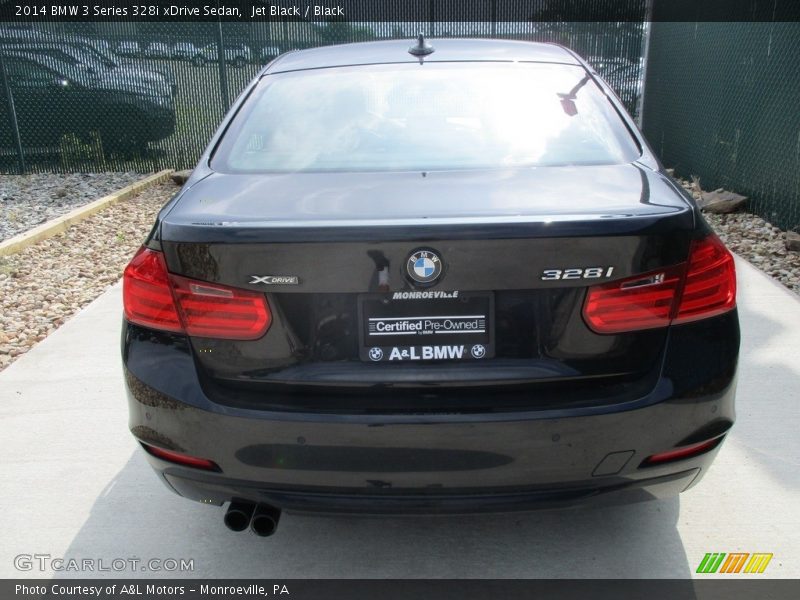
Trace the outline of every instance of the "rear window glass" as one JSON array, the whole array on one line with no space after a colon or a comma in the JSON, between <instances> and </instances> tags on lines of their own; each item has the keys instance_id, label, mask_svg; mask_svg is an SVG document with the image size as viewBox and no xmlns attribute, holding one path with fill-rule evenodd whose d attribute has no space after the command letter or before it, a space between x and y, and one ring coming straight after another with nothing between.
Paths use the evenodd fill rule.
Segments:
<instances>
[{"instance_id":1,"label":"rear window glass","mask_svg":"<svg viewBox=\"0 0 800 600\"><path fill-rule=\"evenodd\" d=\"M639 154L638 147L607 98L582 67L539 63L427 63L421 66L417 63L309 70L264 76L233 122L214 157L213 166L221 171L270 172L462 169L508 167L618 164L633 161Z\"/></svg>"}]
</instances>

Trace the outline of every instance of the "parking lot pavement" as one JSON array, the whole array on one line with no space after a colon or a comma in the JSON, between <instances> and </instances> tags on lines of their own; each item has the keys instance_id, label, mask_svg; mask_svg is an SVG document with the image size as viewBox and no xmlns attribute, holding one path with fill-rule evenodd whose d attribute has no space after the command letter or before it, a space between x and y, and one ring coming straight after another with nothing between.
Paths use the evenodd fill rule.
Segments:
<instances>
[{"instance_id":1,"label":"parking lot pavement","mask_svg":"<svg viewBox=\"0 0 800 600\"><path fill-rule=\"evenodd\" d=\"M0 509L4 518L0 549L0 577L39 577L53 575L52 565L42 572L36 559L28 572L15 568L15 556L35 554L94 561L95 573L59 572L62 576L340 577L691 577L705 552L770 552L775 554L763 577L800 577L800 335L800 300L748 264L739 260L742 353L738 397L738 421L706 479L678 499L618 507L554 510L523 514L435 518L387 518L284 516L276 535L265 539L229 532L222 523L222 509L191 503L171 494L155 479L128 431L119 355L120 286L113 288L0 375ZM115 573L113 559L193 559L193 572L157 572L128 569Z\"/></svg>"}]
</instances>

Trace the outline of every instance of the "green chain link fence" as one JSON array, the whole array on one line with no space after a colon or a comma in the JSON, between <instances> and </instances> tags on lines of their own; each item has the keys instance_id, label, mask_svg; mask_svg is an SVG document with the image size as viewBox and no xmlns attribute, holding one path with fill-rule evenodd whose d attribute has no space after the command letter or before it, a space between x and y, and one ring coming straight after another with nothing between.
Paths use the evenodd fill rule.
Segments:
<instances>
[{"instance_id":1,"label":"green chain link fence","mask_svg":"<svg viewBox=\"0 0 800 600\"><path fill-rule=\"evenodd\" d=\"M658 22L652 24L646 73L643 125L645 135L666 166L675 168L677 176L699 176L702 189L711 190L722 187L750 197L748 208L778 226L789 230L800 225L800 27L796 22L768 23L680 23Z\"/></svg>"},{"instance_id":2,"label":"green chain link fence","mask_svg":"<svg viewBox=\"0 0 800 600\"><path fill-rule=\"evenodd\" d=\"M0 87L0 147L0 172L37 171L116 170L150 171L167 167L192 168L232 100L273 56L289 50L346 42L402 38L410 40L421 31L432 37L485 37L562 43L586 57L614 85L631 112L635 110L641 89L641 57L645 27L643 22L536 22L529 3L504 0L474 4L487 13L475 22L436 22L435 16L447 0L428 0L431 19L423 22L372 22L368 23L285 21L248 23L226 22L123 22L0 24L0 52L5 74ZM548 0L547 9L570 4L569 0ZM19 131L19 141L13 130L12 105ZM615 2L605 0L611 19Z\"/></svg>"}]
</instances>

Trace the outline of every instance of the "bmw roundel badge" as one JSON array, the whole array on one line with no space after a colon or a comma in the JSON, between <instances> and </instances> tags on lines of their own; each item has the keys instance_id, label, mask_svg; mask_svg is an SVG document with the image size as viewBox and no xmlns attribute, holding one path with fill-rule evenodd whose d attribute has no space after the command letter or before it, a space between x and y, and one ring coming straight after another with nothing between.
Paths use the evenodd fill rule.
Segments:
<instances>
[{"instance_id":1,"label":"bmw roundel badge","mask_svg":"<svg viewBox=\"0 0 800 600\"><path fill-rule=\"evenodd\" d=\"M409 276L415 282L424 284L431 283L438 279L442 272L442 262L437 253L429 249L418 249L411 253L406 264L406 269Z\"/></svg>"}]
</instances>

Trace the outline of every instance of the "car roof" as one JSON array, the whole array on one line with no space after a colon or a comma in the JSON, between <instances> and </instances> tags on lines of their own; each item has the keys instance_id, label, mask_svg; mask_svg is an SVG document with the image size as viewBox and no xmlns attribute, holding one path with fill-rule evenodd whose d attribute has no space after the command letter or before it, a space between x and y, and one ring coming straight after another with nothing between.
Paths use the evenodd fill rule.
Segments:
<instances>
[{"instance_id":1,"label":"car roof","mask_svg":"<svg viewBox=\"0 0 800 600\"><path fill-rule=\"evenodd\" d=\"M581 64L572 52L556 44L486 39L433 39L425 40L434 47L434 52L424 58L424 62L472 62L489 61L512 62L544 62L577 65ZM407 49L416 44L416 40L403 39L387 41L357 43L322 47L290 52L280 57L264 69L263 74L300 70L356 65L416 62L420 59L410 54Z\"/></svg>"},{"instance_id":2,"label":"car roof","mask_svg":"<svg viewBox=\"0 0 800 600\"><path fill-rule=\"evenodd\" d=\"M0 39L0 45L6 52L17 51L15 52L24 51L34 58L41 56L48 56L47 51L55 50L71 58L76 62L83 63L91 63L95 65L102 64L101 59L79 45L66 44L60 41L43 40L38 42L28 41L24 42L20 41L14 42L10 42ZM71 63L52 57L57 63L66 64L71 64Z\"/></svg>"},{"instance_id":3,"label":"car roof","mask_svg":"<svg viewBox=\"0 0 800 600\"><path fill-rule=\"evenodd\" d=\"M28 52L25 48L20 45L15 45L14 49L8 46L3 47L6 58L14 58L32 62L51 70L59 74L75 78L80 72L72 65L68 63L44 54L35 54Z\"/></svg>"},{"instance_id":4,"label":"car roof","mask_svg":"<svg viewBox=\"0 0 800 600\"><path fill-rule=\"evenodd\" d=\"M0 41L9 44L33 44L68 45L73 48L90 46L94 47L94 44L103 40L92 40L87 38L75 36L63 36L48 32L35 29L14 28L0 27Z\"/></svg>"},{"instance_id":5,"label":"car roof","mask_svg":"<svg viewBox=\"0 0 800 600\"><path fill-rule=\"evenodd\" d=\"M0 38L11 40L32 41L30 42L45 41L58 41L60 36L47 32L36 29L17 27L8 27L4 26L0 28Z\"/></svg>"}]
</instances>

